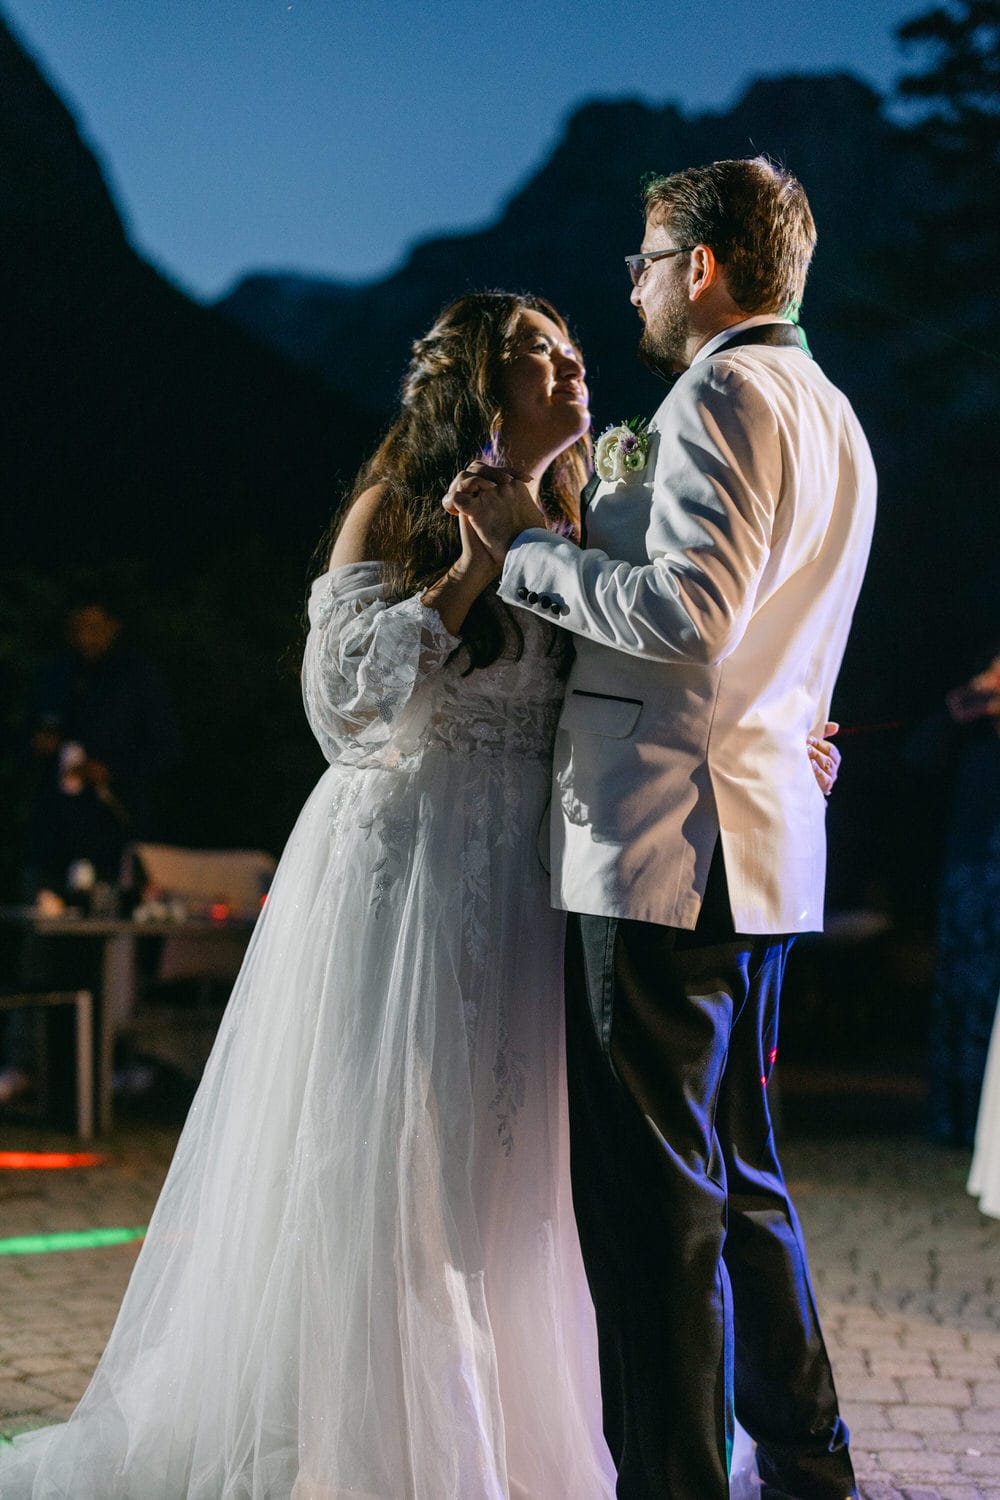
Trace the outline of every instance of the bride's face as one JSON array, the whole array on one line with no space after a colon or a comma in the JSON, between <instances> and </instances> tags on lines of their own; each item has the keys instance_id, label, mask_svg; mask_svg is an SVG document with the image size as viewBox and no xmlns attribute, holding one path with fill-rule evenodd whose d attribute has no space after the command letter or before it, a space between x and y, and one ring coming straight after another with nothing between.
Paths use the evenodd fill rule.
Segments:
<instances>
[{"instance_id":1,"label":"bride's face","mask_svg":"<svg viewBox=\"0 0 1000 1500\"><path fill-rule=\"evenodd\" d=\"M550 459L576 442L590 427L589 398L581 355L555 322L540 311L526 309L520 313L512 355L501 371L498 392L503 415L502 438L504 448L508 453Z\"/></svg>"}]
</instances>

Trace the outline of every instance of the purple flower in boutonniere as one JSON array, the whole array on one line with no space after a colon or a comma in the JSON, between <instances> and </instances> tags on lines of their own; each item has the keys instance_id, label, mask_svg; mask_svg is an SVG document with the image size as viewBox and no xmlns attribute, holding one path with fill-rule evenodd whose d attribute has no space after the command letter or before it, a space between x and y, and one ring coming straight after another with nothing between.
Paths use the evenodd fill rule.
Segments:
<instances>
[{"instance_id":1,"label":"purple flower in boutonniere","mask_svg":"<svg viewBox=\"0 0 1000 1500\"><path fill-rule=\"evenodd\" d=\"M645 418L635 417L628 421L605 429L598 439L595 448L595 470L600 478L612 482L624 479L630 473L637 472L645 466L649 445L648 422Z\"/></svg>"}]
</instances>

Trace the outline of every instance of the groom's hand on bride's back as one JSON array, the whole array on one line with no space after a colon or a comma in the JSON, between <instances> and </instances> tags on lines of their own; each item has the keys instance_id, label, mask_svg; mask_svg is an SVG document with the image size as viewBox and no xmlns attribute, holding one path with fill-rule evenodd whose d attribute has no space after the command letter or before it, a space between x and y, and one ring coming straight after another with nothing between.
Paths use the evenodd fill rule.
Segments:
<instances>
[{"instance_id":1,"label":"groom's hand on bride's back","mask_svg":"<svg viewBox=\"0 0 1000 1500\"><path fill-rule=\"evenodd\" d=\"M459 473L452 482L442 501L445 509L454 515L464 514L495 560L502 563L511 542L521 531L544 524L539 508L525 483L510 471L475 462Z\"/></svg>"},{"instance_id":2,"label":"groom's hand on bride's back","mask_svg":"<svg viewBox=\"0 0 1000 1500\"><path fill-rule=\"evenodd\" d=\"M839 731L840 725L835 722L828 722L824 725L823 737L812 735L807 738L807 752L815 779L824 795L829 796L837 779L842 758L839 749L831 743L832 737Z\"/></svg>"}]
</instances>

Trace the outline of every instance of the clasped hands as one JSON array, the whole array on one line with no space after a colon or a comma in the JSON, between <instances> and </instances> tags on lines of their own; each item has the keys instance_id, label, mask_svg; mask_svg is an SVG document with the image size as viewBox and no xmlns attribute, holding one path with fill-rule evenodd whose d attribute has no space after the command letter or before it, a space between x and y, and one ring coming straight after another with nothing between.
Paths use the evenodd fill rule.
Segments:
<instances>
[{"instance_id":1,"label":"clasped hands","mask_svg":"<svg viewBox=\"0 0 1000 1500\"><path fill-rule=\"evenodd\" d=\"M475 461L460 472L452 482L442 500L445 510L466 523L463 527L463 540L469 530L489 554L497 568L501 568L511 542L523 530L544 524L539 506L524 482L510 471Z\"/></svg>"}]
</instances>

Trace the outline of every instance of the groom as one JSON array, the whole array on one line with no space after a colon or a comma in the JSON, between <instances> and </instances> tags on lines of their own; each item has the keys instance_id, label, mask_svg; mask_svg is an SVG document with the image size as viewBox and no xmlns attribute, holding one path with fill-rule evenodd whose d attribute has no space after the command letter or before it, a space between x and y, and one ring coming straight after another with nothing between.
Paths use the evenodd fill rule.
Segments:
<instances>
[{"instance_id":1,"label":"groom","mask_svg":"<svg viewBox=\"0 0 1000 1500\"><path fill-rule=\"evenodd\" d=\"M765 1086L776 1054L779 988L792 935L822 926L825 807L802 746L825 722L871 540L876 482L867 445L851 406L809 357L785 311L800 302L816 233L800 183L763 159L718 162L651 182L642 252L629 258L644 361L666 376L681 372L624 470L599 448L599 468L615 476L587 486L584 546L542 529L520 484L476 485L455 498L496 558L505 557L499 596L572 630L577 651L556 741L553 806L554 900L570 914L567 1020L574 1199L598 1324L606 1431L623 1500L725 1500L733 1408L756 1441L764 1500L843 1500L857 1492L798 1225L777 1158Z\"/></svg>"}]
</instances>

